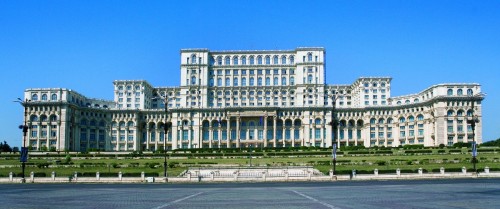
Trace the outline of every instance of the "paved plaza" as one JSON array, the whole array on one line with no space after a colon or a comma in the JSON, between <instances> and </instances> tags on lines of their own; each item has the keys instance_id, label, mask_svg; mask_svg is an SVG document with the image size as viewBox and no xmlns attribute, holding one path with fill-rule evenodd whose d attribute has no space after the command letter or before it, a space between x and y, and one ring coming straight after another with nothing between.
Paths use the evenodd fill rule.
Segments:
<instances>
[{"instance_id":1,"label":"paved plaza","mask_svg":"<svg viewBox=\"0 0 500 209\"><path fill-rule=\"evenodd\" d=\"M457 179L453 180L382 181L313 182L305 183L249 183L205 184L0 184L0 208L145 208L150 209L173 208L271 208L284 208L288 209L301 208L467 208L500 208L500 179Z\"/></svg>"}]
</instances>

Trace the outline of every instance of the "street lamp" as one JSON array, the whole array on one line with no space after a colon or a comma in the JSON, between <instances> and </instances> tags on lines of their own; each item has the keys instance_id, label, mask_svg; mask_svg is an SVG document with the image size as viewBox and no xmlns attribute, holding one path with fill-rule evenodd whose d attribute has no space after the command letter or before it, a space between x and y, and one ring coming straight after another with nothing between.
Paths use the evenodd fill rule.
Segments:
<instances>
[{"instance_id":1,"label":"street lamp","mask_svg":"<svg viewBox=\"0 0 500 209\"><path fill-rule=\"evenodd\" d=\"M167 177L168 177L167 172L167 154L168 146L165 145L167 145L168 137L168 132L172 124L170 123L172 122L168 122L168 99L167 95L164 96L160 94L159 96L152 98L155 99L160 98L163 100L165 113L164 135L164 151L163 149L164 155L164 177L166 181L168 180Z\"/></svg>"},{"instance_id":2,"label":"street lamp","mask_svg":"<svg viewBox=\"0 0 500 209\"><path fill-rule=\"evenodd\" d=\"M472 106L471 104L472 111L472 115L471 119L467 119L467 124L469 124L471 125L472 133L473 137L471 138L473 139L472 144L472 159L474 172L477 173L476 162L477 164L477 158L476 160L477 154L477 148L475 140L475 131L476 123L480 123L479 122L478 116L475 113L474 109L474 105L475 101L472 101Z\"/></svg>"},{"instance_id":3,"label":"street lamp","mask_svg":"<svg viewBox=\"0 0 500 209\"><path fill-rule=\"evenodd\" d=\"M18 98L13 102L16 102L20 104L24 107L24 125L19 125L19 129L22 129L23 135L23 141L21 151L20 161L22 164L22 176L21 183L25 183L25 163L27 162L28 156L28 151L25 145L26 138L28 130L27 121L27 103L31 101L31 100L26 99L24 102L22 99Z\"/></svg>"},{"instance_id":4,"label":"street lamp","mask_svg":"<svg viewBox=\"0 0 500 209\"><path fill-rule=\"evenodd\" d=\"M332 101L332 107L331 122L328 124L332 126L333 145L332 146L332 165L333 175L336 175L336 153L337 145L336 134L335 132L337 128L338 124L338 122L335 116L336 104L336 100L340 97L344 96L343 94L339 94L337 91L336 93L331 95Z\"/></svg>"}]
</instances>

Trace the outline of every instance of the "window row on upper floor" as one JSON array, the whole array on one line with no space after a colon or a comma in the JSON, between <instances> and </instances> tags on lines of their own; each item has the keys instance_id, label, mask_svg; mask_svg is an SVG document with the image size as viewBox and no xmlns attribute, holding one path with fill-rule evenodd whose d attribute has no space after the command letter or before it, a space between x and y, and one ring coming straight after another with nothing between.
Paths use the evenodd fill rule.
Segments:
<instances>
[{"instance_id":1,"label":"window row on upper floor","mask_svg":"<svg viewBox=\"0 0 500 209\"><path fill-rule=\"evenodd\" d=\"M47 93L43 93L42 92L41 97L40 99L38 93L33 93L31 96L31 101L40 101L38 100L44 101L48 101L48 95ZM54 93L52 94L51 95L50 100L53 101L57 101L58 97L58 95Z\"/></svg>"},{"instance_id":2,"label":"window row on upper floor","mask_svg":"<svg viewBox=\"0 0 500 209\"><path fill-rule=\"evenodd\" d=\"M454 92L454 90L452 89L448 89L447 91L447 95L450 96L451 96L455 95ZM458 96L463 96L463 89L459 89L456 91L456 95ZM473 96L473 90L471 89L467 89L467 96Z\"/></svg>"},{"instance_id":3,"label":"window row on upper floor","mask_svg":"<svg viewBox=\"0 0 500 209\"><path fill-rule=\"evenodd\" d=\"M210 61L210 65L216 65L220 66L225 65L269 65L273 64L274 65L279 65L279 64L283 65L288 64L292 65L295 64L295 57L292 55L286 56L288 55L281 55L281 57L277 55L272 56L270 55L260 55L254 56L256 55L244 56L246 55L240 56L236 56L238 55L232 56L228 55L224 56L211 57ZM197 64L192 62L193 60L191 57L191 64Z\"/></svg>"},{"instance_id":4,"label":"window row on upper floor","mask_svg":"<svg viewBox=\"0 0 500 209\"><path fill-rule=\"evenodd\" d=\"M371 118L370 120L370 124L372 125L379 124L383 124L388 123L386 124L391 124L395 121L391 118L386 118L388 119L380 118L378 120L374 118ZM400 117L399 119L399 123L403 123L408 121L409 122L413 122L415 121L415 117L412 115L411 115L407 117ZM424 116L422 114L418 114L420 115L417 115L417 121L422 121L424 120Z\"/></svg>"},{"instance_id":5,"label":"window row on upper floor","mask_svg":"<svg viewBox=\"0 0 500 209\"><path fill-rule=\"evenodd\" d=\"M232 79L231 79L227 77L224 79L225 82L223 83L223 79L219 77L216 81L214 78L210 78L209 81L209 86L211 87L215 86L215 85L219 87L226 86L265 86L271 86L271 78L269 77L264 78L260 77L259 76L256 80L254 77L250 77L247 84L247 78L244 77L240 79L236 77ZM289 80L285 77L281 77L281 81L279 77L274 77L272 81L272 85L274 86L283 85L281 86L290 85L295 85L295 81L294 77L290 77ZM196 84L196 77L192 77L194 78L191 78L191 84ZM265 81L265 83L262 82ZM289 81L289 83L286 82Z\"/></svg>"},{"instance_id":6,"label":"window row on upper floor","mask_svg":"<svg viewBox=\"0 0 500 209\"><path fill-rule=\"evenodd\" d=\"M255 75L255 74L259 75L263 75L264 74L269 75L273 74L275 75L280 74L285 75L289 74L291 75L295 74L295 69L293 68L289 68L291 69L272 69L274 70L268 69L264 69L266 70L260 69L255 70L251 69L248 70L244 69L240 70L240 69L229 70L224 70L224 71L220 69L216 70L210 70L209 73L210 76L217 75L217 76L226 75L239 75L239 74L243 75L247 75L247 73L250 75Z\"/></svg>"},{"instance_id":7,"label":"window row on upper floor","mask_svg":"<svg viewBox=\"0 0 500 209\"><path fill-rule=\"evenodd\" d=\"M377 82L372 82L371 85L371 87L379 87L379 83L380 85L380 87L386 87L386 83L384 82L379 82L381 83ZM368 82L364 82L364 87L366 88L370 87L370 83Z\"/></svg>"}]
</instances>

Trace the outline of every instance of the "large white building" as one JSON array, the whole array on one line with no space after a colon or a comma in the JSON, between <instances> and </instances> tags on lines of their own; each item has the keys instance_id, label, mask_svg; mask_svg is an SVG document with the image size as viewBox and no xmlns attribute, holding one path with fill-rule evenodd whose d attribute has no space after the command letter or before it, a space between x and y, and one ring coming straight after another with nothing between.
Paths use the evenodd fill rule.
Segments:
<instances>
[{"instance_id":1,"label":"large white building","mask_svg":"<svg viewBox=\"0 0 500 209\"><path fill-rule=\"evenodd\" d=\"M85 151L94 149L128 151L212 147L268 147L309 146L330 147L335 141L340 147L358 145L391 147L408 144L421 144L426 146L449 145L459 142L469 142L473 140L472 128L467 122L473 115L480 118L476 125L475 140L480 143L482 139L481 102L484 98L479 84L469 83L437 84L415 94L391 97L391 77L362 77L350 85L329 85L325 83L326 72L325 48L305 47L292 50L227 51L211 51L207 49L184 49L180 51L181 65L180 87L153 87L145 80L114 80L114 101L88 98L70 89L58 88L26 89L25 94L27 113L26 120L30 127L26 143L33 149L56 147L55 150ZM331 130L332 110L338 122ZM165 100L168 109L165 113ZM167 121L172 125L165 127Z\"/></svg>"}]
</instances>

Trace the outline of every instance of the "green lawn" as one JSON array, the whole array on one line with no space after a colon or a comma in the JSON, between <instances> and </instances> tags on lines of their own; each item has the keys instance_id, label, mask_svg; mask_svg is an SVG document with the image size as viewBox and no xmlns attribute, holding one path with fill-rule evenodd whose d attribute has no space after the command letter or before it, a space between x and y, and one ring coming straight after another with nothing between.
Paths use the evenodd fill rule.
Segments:
<instances>
[{"instance_id":1,"label":"green lawn","mask_svg":"<svg viewBox=\"0 0 500 209\"><path fill-rule=\"evenodd\" d=\"M138 176L142 172L152 175L163 176L163 157L117 157L113 155L108 157L71 157L72 165L57 165L56 161L65 162L65 155L59 157L30 157L26 170L26 175L32 172L42 175L50 176L52 171L56 172L57 176L68 176L76 172L83 173L88 176L95 176L95 172L106 173L114 173L109 175L117 176L120 171L126 175ZM435 171L442 167L450 171L455 171L465 166L471 172L472 166L470 154L459 153L455 154L438 154L435 150L432 154L386 155L342 156L338 156L336 169L338 173L346 173L355 168L360 173L373 173L373 169L378 169L382 172L394 172L398 167L404 172L416 172L417 168L422 168L429 172ZM219 157L172 157L167 161L173 166L168 168L168 176L177 176L189 167L208 166L249 166L250 160L248 156L242 156L226 158L218 156ZM252 157L252 166L312 166L325 173L332 169L331 156L298 156L294 155L288 156L275 156L271 154L267 156ZM0 176L6 177L10 171L18 175L22 172L18 158L14 156L6 157L0 156ZM487 165L492 170L500 170L500 162L498 153L479 153L477 168L481 170ZM55 166L50 168L38 168L40 164ZM18 166L10 168L3 168L6 166Z\"/></svg>"}]
</instances>

